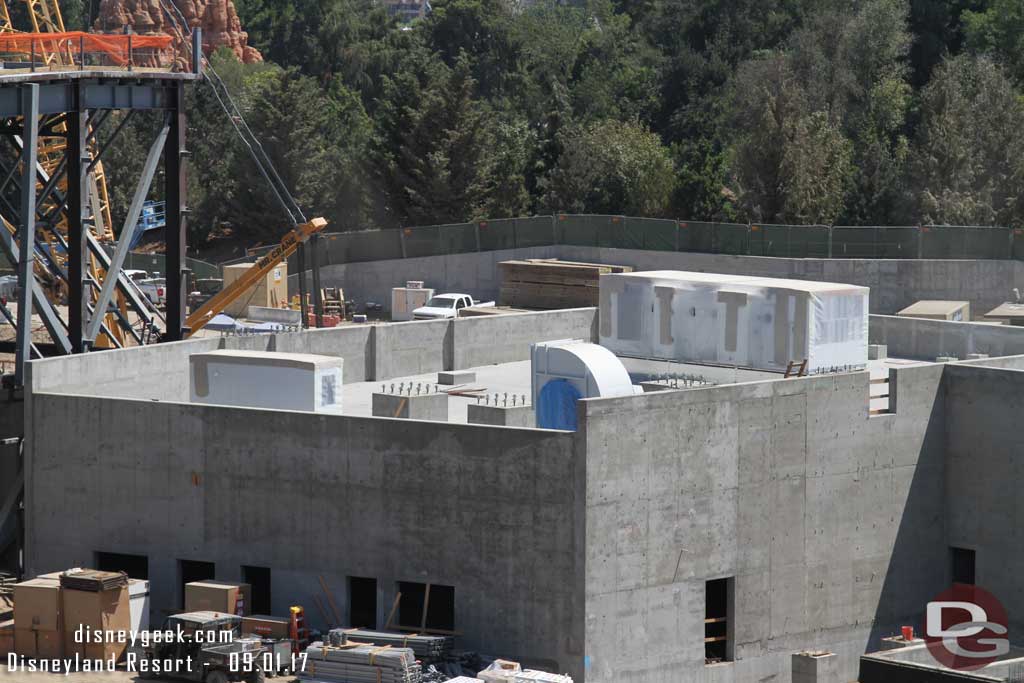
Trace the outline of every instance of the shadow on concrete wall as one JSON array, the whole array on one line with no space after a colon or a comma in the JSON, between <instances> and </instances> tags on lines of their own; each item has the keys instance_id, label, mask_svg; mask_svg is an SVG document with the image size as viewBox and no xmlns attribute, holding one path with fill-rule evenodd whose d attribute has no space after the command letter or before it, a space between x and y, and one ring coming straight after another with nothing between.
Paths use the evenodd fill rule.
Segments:
<instances>
[{"instance_id":1,"label":"shadow on concrete wall","mask_svg":"<svg viewBox=\"0 0 1024 683\"><path fill-rule=\"evenodd\" d=\"M919 384L921 390L912 398L902 391L897 411L902 407L913 414L903 417L917 422L927 422L916 465L909 463L904 467L897 462L893 470L894 490L900 490L904 475L911 478L901 515L894 522L898 528L866 648L867 653L880 650L880 638L899 634L901 626L914 626L916 633L923 632L923 617L926 603L947 586L947 555L945 521L945 392L941 373L938 381L930 385ZM891 438L905 440L913 429L912 425L897 434L897 422ZM890 457L902 449L895 447L890 452Z\"/></svg>"}]
</instances>

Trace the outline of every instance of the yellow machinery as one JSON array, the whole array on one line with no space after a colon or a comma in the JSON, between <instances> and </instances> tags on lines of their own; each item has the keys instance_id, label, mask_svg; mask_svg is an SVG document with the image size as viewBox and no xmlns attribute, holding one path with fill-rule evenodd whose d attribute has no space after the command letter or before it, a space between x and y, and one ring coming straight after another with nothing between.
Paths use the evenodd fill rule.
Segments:
<instances>
[{"instance_id":1,"label":"yellow machinery","mask_svg":"<svg viewBox=\"0 0 1024 683\"><path fill-rule=\"evenodd\" d=\"M187 337L203 327L227 306L246 292L283 260L295 252L298 247L313 235L322 231L327 225L326 219L319 217L298 225L283 237L279 245L258 259L252 267L242 276L210 299L198 309L190 314L186 321Z\"/></svg>"}]
</instances>

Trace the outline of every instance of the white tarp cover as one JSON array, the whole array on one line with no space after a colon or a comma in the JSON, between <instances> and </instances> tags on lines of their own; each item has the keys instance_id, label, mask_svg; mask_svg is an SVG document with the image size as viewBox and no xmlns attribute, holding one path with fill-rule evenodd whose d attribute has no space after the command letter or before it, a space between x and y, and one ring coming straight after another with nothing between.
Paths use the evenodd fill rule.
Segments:
<instances>
[{"instance_id":1,"label":"white tarp cover","mask_svg":"<svg viewBox=\"0 0 1024 683\"><path fill-rule=\"evenodd\" d=\"M650 271L602 275L600 279L600 344L620 356L730 365L758 369L785 370L790 361L808 360L808 371L864 367L867 363L869 288L845 284L681 271Z\"/></svg>"}]
</instances>

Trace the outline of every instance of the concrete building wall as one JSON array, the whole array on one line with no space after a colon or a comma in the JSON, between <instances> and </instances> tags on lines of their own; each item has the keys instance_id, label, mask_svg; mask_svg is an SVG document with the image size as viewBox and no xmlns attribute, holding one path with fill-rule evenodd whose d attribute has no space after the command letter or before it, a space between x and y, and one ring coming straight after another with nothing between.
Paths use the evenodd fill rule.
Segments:
<instances>
[{"instance_id":1,"label":"concrete building wall","mask_svg":"<svg viewBox=\"0 0 1024 683\"><path fill-rule=\"evenodd\" d=\"M437 256L329 265L321 266L321 287L343 287L347 300L355 301L360 306L370 301L382 304L386 310L391 310L391 288L404 287L408 280L424 280L424 286L442 292L465 292L480 300L497 299L500 285L497 263L505 260L531 258L555 258L559 247L533 247L529 248L455 254ZM289 295L298 294L297 275L289 275ZM312 292L311 275L307 273L307 284Z\"/></svg>"},{"instance_id":2,"label":"concrete building wall","mask_svg":"<svg viewBox=\"0 0 1024 683\"><path fill-rule=\"evenodd\" d=\"M890 357L931 360L941 356L953 356L963 360L971 353L983 353L994 357L1024 354L1024 327L877 315L870 315L869 340L871 344L886 344Z\"/></svg>"},{"instance_id":3,"label":"concrete building wall","mask_svg":"<svg viewBox=\"0 0 1024 683\"><path fill-rule=\"evenodd\" d=\"M580 416L587 451L586 588L588 682L789 681L791 653L808 649L828 649L840 656L840 671L855 679L858 656L919 610L942 586L944 476L941 379L943 365L904 368L894 372L901 396L896 414L868 418L868 373L860 373L682 391L654 392L635 397L586 401ZM733 634L736 662L704 666L705 581L734 578Z\"/></svg>"},{"instance_id":4,"label":"concrete building wall","mask_svg":"<svg viewBox=\"0 0 1024 683\"><path fill-rule=\"evenodd\" d=\"M1024 507L1020 503L1024 471L1020 431L1022 398L1024 394L1024 371L954 364L945 366L947 457L946 483L948 546L975 550L976 584L991 592L1003 603L1010 621L1011 638L1024 627L1024 585L1019 577L1024 561ZM950 562L947 556L945 567L949 572Z\"/></svg>"},{"instance_id":5,"label":"concrete building wall","mask_svg":"<svg viewBox=\"0 0 1024 683\"><path fill-rule=\"evenodd\" d=\"M351 383L528 359L530 343L568 337L595 339L596 313L595 307L565 311L549 311L471 319L359 325L299 332L217 337L33 361L29 366L28 384L34 391L171 401L189 401L188 357L193 353L224 349L291 352L344 357L344 383Z\"/></svg>"},{"instance_id":6,"label":"concrete building wall","mask_svg":"<svg viewBox=\"0 0 1024 683\"><path fill-rule=\"evenodd\" d=\"M872 289L870 307L871 313L892 314L920 300L930 299L971 301L972 310L980 315L1006 301L1015 287L1024 289L1024 263L1006 260L797 259L621 249L560 245L554 246L324 266L321 270L322 285L344 287L347 298L358 302L375 301L389 308L391 287L404 286L405 280L424 280L426 286L442 291L464 292L484 300L498 298L500 283L497 263L504 260L526 258L550 258L629 265L638 270L687 270L838 282L866 286ZM297 279L290 275L289 293L297 294Z\"/></svg>"},{"instance_id":7,"label":"concrete building wall","mask_svg":"<svg viewBox=\"0 0 1024 683\"><path fill-rule=\"evenodd\" d=\"M501 363L529 359L529 345L538 341L571 338L580 338L586 341L597 341L597 308L580 308L555 311L547 311L510 315L483 316L457 319L453 321L453 369L462 369L496 363ZM544 331L538 335L538 328Z\"/></svg>"},{"instance_id":8,"label":"concrete building wall","mask_svg":"<svg viewBox=\"0 0 1024 683\"><path fill-rule=\"evenodd\" d=\"M312 596L323 597L317 577L325 577L341 614L348 616L347 576L378 579L378 623L383 626L400 581L428 582L455 587L455 624L461 647L534 662L581 676L583 640L583 456L572 433L336 416L35 393L28 419L28 571L38 573L93 564L96 550L148 555L154 618L180 607L178 559L215 562L217 579L239 579L242 565L271 568L273 612L281 615L292 604L304 605L315 626L327 626L314 608Z\"/></svg>"}]
</instances>

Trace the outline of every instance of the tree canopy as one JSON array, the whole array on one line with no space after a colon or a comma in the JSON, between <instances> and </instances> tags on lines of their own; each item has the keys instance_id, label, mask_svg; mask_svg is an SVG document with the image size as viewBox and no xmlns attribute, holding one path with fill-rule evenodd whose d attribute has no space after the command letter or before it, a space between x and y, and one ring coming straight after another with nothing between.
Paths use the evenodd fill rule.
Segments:
<instances>
[{"instance_id":1,"label":"tree canopy","mask_svg":"<svg viewBox=\"0 0 1024 683\"><path fill-rule=\"evenodd\" d=\"M748 220L803 223L899 224L923 221L1017 225L1024 221L1024 5L1018 0L460 0L435 0L427 17L403 25L373 0L237 0L241 22L267 62L242 66L226 53L213 58L252 127L308 215L326 215L337 231L434 223L556 211L609 213L702 220ZM224 225L251 242L273 239L286 226L246 153L204 85L192 94L192 228L200 239ZM134 123L141 141L145 124Z\"/></svg>"}]
</instances>

